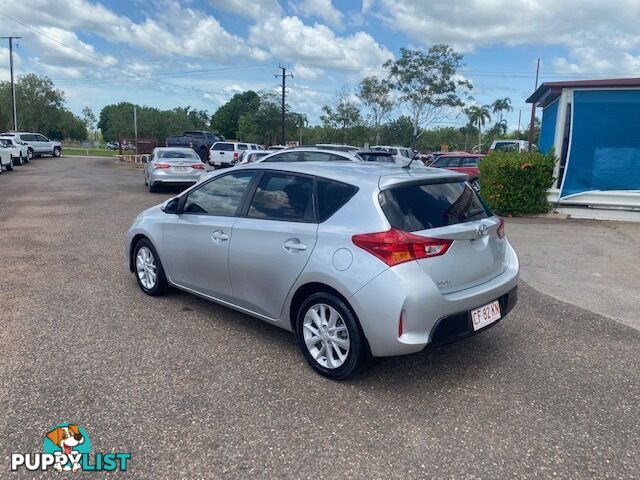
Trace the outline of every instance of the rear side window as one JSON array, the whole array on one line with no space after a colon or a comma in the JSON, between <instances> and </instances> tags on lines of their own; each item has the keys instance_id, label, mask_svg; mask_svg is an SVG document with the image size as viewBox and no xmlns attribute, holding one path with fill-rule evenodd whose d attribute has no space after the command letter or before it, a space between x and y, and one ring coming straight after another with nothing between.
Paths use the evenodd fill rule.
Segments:
<instances>
[{"instance_id":1,"label":"rear side window","mask_svg":"<svg viewBox=\"0 0 640 480\"><path fill-rule=\"evenodd\" d=\"M332 180L317 178L317 184L319 215L319 222L323 222L330 217L349 201L358 190L355 186Z\"/></svg>"},{"instance_id":2,"label":"rear side window","mask_svg":"<svg viewBox=\"0 0 640 480\"><path fill-rule=\"evenodd\" d=\"M246 150L248 149L248 145L246 144L237 144L238 151L239 150Z\"/></svg>"},{"instance_id":3,"label":"rear side window","mask_svg":"<svg viewBox=\"0 0 640 480\"><path fill-rule=\"evenodd\" d=\"M299 222L314 222L314 217L313 195L314 183L311 177L287 174L269 173L262 177L249 208L248 217L252 218Z\"/></svg>"},{"instance_id":4,"label":"rear side window","mask_svg":"<svg viewBox=\"0 0 640 480\"><path fill-rule=\"evenodd\" d=\"M411 232L436 228L487 218L491 213L471 188L464 182L445 183L403 186L395 187L380 193L379 200L382 208L388 220L393 227L404 231Z\"/></svg>"},{"instance_id":5,"label":"rear side window","mask_svg":"<svg viewBox=\"0 0 640 480\"><path fill-rule=\"evenodd\" d=\"M218 142L212 146L212 150L221 151L234 151L234 145L231 143L224 143Z\"/></svg>"}]
</instances>

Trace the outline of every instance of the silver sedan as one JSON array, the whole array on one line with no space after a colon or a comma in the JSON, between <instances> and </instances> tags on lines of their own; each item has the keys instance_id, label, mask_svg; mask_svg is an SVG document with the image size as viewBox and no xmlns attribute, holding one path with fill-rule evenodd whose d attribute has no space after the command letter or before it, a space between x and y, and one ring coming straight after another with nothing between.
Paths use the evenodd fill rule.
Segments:
<instances>
[{"instance_id":1,"label":"silver sedan","mask_svg":"<svg viewBox=\"0 0 640 480\"><path fill-rule=\"evenodd\" d=\"M205 171L205 166L195 151L189 148L163 147L157 147L153 151L148 160L144 164L144 178L150 192L155 192L161 184L193 184L197 182L200 176Z\"/></svg>"},{"instance_id":2,"label":"silver sedan","mask_svg":"<svg viewBox=\"0 0 640 480\"><path fill-rule=\"evenodd\" d=\"M369 358L415 353L426 347L471 336L497 324L516 304L519 262L506 237L504 221L493 214L467 182L467 175L441 169L417 168L371 162L260 162L221 171L165 203L140 213L126 235L126 253L129 266L143 292L156 297L172 286L246 313L294 333L303 355L315 371L332 379L348 378L366 364Z\"/></svg>"}]
</instances>

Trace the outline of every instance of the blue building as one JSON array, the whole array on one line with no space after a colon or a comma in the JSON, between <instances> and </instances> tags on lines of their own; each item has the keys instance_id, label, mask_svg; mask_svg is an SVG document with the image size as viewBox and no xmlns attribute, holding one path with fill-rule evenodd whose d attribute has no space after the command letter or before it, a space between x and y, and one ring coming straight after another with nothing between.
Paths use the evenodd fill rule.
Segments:
<instances>
[{"instance_id":1,"label":"blue building","mask_svg":"<svg viewBox=\"0 0 640 480\"><path fill-rule=\"evenodd\" d=\"M550 193L550 199L566 206L581 205L595 207L613 207L631 209L640 209L640 78L592 80L543 83L526 101L542 108L542 122L538 149L544 152L554 151L558 159L555 171L556 183Z\"/></svg>"}]
</instances>

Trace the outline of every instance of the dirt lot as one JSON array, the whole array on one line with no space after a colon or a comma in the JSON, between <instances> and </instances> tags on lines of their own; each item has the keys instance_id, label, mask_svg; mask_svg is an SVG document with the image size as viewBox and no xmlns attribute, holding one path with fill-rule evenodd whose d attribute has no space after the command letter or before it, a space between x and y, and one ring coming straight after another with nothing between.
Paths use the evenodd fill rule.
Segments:
<instances>
[{"instance_id":1,"label":"dirt lot","mask_svg":"<svg viewBox=\"0 0 640 480\"><path fill-rule=\"evenodd\" d=\"M43 434L61 421L76 421L90 433L94 452L131 452L128 478L629 478L640 478L640 332L598 314L548 296L522 282L519 307L498 326L472 339L407 357L386 359L350 382L336 383L320 378L306 366L290 334L252 318L180 292L159 299L144 296L125 266L124 234L135 214L177 192L151 195L144 188L141 170L106 159L39 159L0 178L0 268L2 282L0 346L0 389L2 452L1 478L35 478L8 472L10 452L41 452ZM525 234L514 241L526 253Z\"/></svg>"}]
</instances>

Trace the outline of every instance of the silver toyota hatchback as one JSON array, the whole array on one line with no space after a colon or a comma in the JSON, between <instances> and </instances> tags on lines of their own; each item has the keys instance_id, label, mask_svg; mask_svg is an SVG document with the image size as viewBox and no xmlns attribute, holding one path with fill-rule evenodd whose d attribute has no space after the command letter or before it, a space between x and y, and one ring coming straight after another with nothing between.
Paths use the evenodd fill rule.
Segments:
<instances>
[{"instance_id":1,"label":"silver toyota hatchback","mask_svg":"<svg viewBox=\"0 0 640 480\"><path fill-rule=\"evenodd\" d=\"M162 295L172 286L241 311L293 332L307 361L319 373L335 380L355 374L370 358L415 353L427 347L467 337L492 327L517 304L518 258L506 237L503 219L496 217L468 184L465 175L440 169L406 169L399 166L364 162L275 163L261 162L223 171L162 204L142 212L134 221L125 239L128 264L142 290L149 295Z\"/></svg>"}]
</instances>

